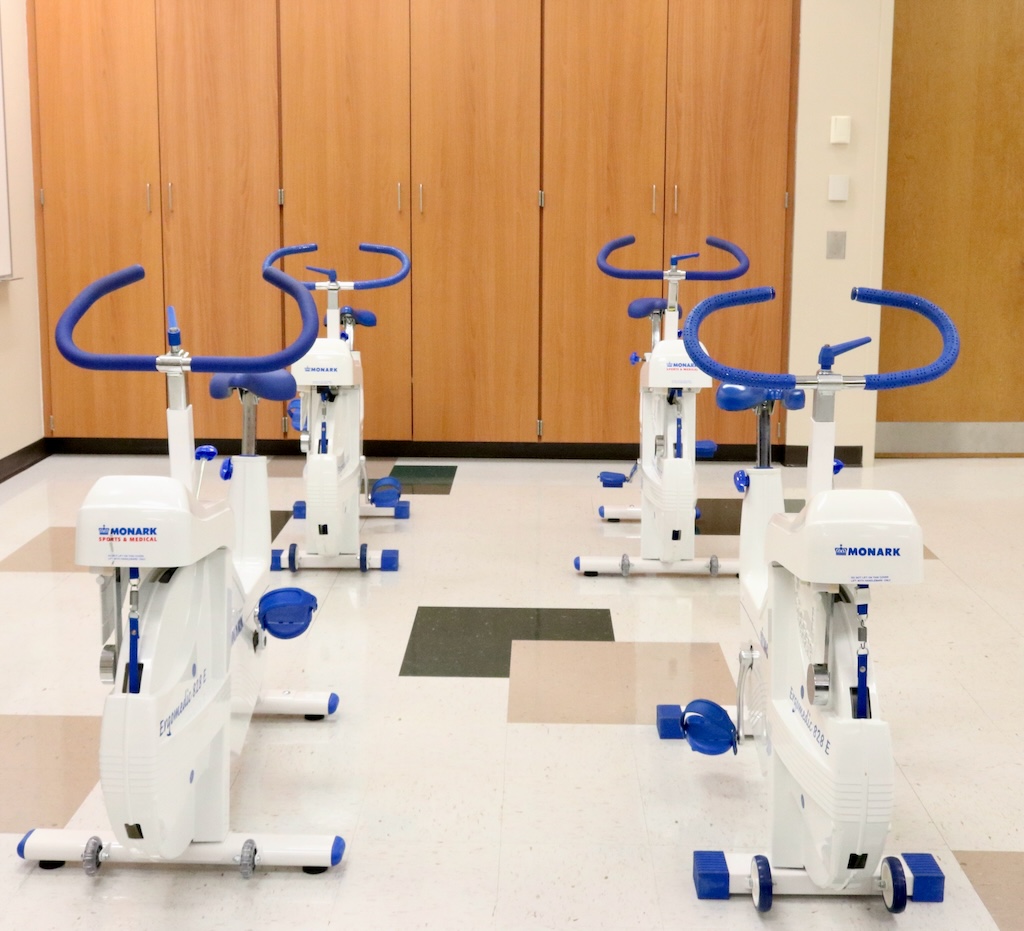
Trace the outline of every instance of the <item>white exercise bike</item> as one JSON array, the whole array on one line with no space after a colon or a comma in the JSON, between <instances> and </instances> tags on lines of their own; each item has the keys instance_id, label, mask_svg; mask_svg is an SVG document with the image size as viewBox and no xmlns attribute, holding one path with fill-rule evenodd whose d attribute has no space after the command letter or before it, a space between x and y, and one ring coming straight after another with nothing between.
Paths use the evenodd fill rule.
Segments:
<instances>
[{"instance_id":1,"label":"white exercise bike","mask_svg":"<svg viewBox=\"0 0 1024 931\"><path fill-rule=\"evenodd\" d=\"M684 342L698 368L723 382L722 399L727 409L755 408L759 417L759 468L737 474L736 483L744 492L740 547L741 613L749 625L751 645L740 654L735 725L726 709L706 700L657 707L659 735L686 739L694 750L711 754L736 751L740 738L752 737L768 775L770 836L764 852L695 851L694 878L699 898L727 898L733 893L750 893L758 910L768 911L775 895L881 895L889 912L903 911L908 900L942 901L945 877L931 854L884 855L893 810L894 766L890 735L868 651L869 590L873 584L918 583L923 579L923 534L903 497L889 490L833 489L836 392L847 389L885 390L933 381L952 368L959 351L959 334L946 314L925 299L897 292L857 287L853 300L911 310L927 318L940 332L944 346L936 361L919 369L848 377L831 371L837 355L868 342L867 338L821 348L818 373L807 376L753 372L729 367L710 358L698 343L699 326L713 311L773 299L772 288L758 288L710 297L691 312L683 328ZM772 402L800 404L799 388L813 391L806 505L797 515L784 513L780 472L770 468L768 424Z\"/></svg>"},{"instance_id":2,"label":"white exercise bike","mask_svg":"<svg viewBox=\"0 0 1024 931\"><path fill-rule=\"evenodd\" d=\"M168 351L159 356L91 353L74 345L73 329L98 299L145 277L138 264L107 276L86 287L65 310L56 328L57 347L68 361L87 369L161 372L167 377L169 476L108 476L97 481L84 500L76 523L76 562L96 568L101 584L101 677L114 687L104 702L100 740L100 783L110 827L93 831L39 829L27 832L18 845L19 856L51 869L77 858L91 876L106 862L236 865L247 879L257 866L299 866L308 872L321 872L340 862L346 844L336 834L294 835L231 832L229 826L232 759L240 753L252 714L299 715L316 720L335 713L337 694L260 690L267 635L291 639L308 629L317 599L295 587L269 591L270 519L266 458L255 455L257 398L285 400L295 395L294 379L283 369L306 351L319 331L315 304L301 284L275 267L264 267L263 278L298 302L304 324L299 338L285 350L257 358L191 357L183 348L172 308L168 313ZM224 398L237 389L243 400L242 454L226 461L221 475L230 478L228 500L208 504L198 497L203 467L217 452L208 446L195 450L186 376L189 371L212 373L210 394ZM279 250L267 261L316 248L308 245Z\"/></svg>"},{"instance_id":3,"label":"white exercise bike","mask_svg":"<svg viewBox=\"0 0 1024 931\"><path fill-rule=\"evenodd\" d=\"M641 520L641 552L639 562L624 554L621 558L576 556L574 567L588 577L603 573L736 575L739 561L711 556L706 559L695 559L695 521L697 516L696 460L714 455L715 443L696 440L696 395L703 388L711 388L711 380L694 366L679 335L680 313L678 299L679 283L684 280L731 280L746 273L750 261L737 245L716 237L708 237L706 243L735 257L738 265L727 271L687 271L679 268L678 262L697 257L698 253L671 256L669 270L633 270L617 268L608 261L612 252L636 242L634 236L624 236L606 243L598 253L597 264L606 275L622 279L667 281L667 298L650 297L633 300L627 310L632 319L651 319L651 350L644 355L640 373L640 457L630 473L600 472L603 487L622 487L640 472L641 506L617 507L602 505L597 512L606 521ZM633 352L631 362L641 361Z\"/></svg>"},{"instance_id":4,"label":"white exercise bike","mask_svg":"<svg viewBox=\"0 0 1024 931\"><path fill-rule=\"evenodd\" d=\"M386 278L360 281L338 281L335 269L309 268L327 276L329 280L305 283L307 289L327 293L326 336L317 339L312 347L291 369L301 396L288 404L293 427L300 431L300 448L307 456L304 470L305 500L295 502L292 516L305 521L304 548L293 542L287 550L287 568L293 572L313 568L397 571L398 549L371 550L359 540L360 518L386 516L402 519L409 518L409 501L401 499L401 484L390 475L368 485L363 448L364 397L361 356L354 348L356 326L376 326L376 316L369 311L340 306L340 292L382 288L397 284L409 274L410 260L400 249L382 245L360 244L361 251L388 254L400 260L401 270ZM274 551L272 568L282 570L283 551Z\"/></svg>"}]
</instances>

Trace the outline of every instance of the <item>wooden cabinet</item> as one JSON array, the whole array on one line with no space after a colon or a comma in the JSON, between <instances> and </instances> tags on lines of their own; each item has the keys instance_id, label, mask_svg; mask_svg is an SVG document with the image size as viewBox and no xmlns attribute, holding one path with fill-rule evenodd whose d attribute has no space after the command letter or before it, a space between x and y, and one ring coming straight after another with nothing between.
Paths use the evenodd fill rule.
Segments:
<instances>
[{"instance_id":1,"label":"wooden cabinet","mask_svg":"<svg viewBox=\"0 0 1024 931\"><path fill-rule=\"evenodd\" d=\"M284 243L317 242L319 252L286 260L288 272L307 280L318 277L304 271L306 265L335 268L342 280L380 278L398 271L395 259L358 251L359 242L386 244L410 252L410 218L414 200L410 189L409 0L361 0L357 3L339 3L334 0L280 0ZM377 327L357 330L355 344L363 359L365 402L364 436L371 439L412 440L412 368L411 277L396 286L349 295L344 301L376 313ZM286 319L288 334L297 333L297 324Z\"/></svg>"},{"instance_id":2,"label":"wooden cabinet","mask_svg":"<svg viewBox=\"0 0 1024 931\"><path fill-rule=\"evenodd\" d=\"M730 282L682 282L679 301L686 310L712 294L732 289L769 285L777 288L774 302L732 310L714 317L701 329L701 339L713 356L738 367L771 372L785 371L785 259L792 16L792 0L725 4L708 0L671 0L669 15L668 102L665 188L666 204L664 262L672 254L701 250L701 257L683 264L699 268L726 269L735 265L733 257L704 244L709 234L735 242L749 255L750 268L746 275ZM754 419L720 411L711 389L698 395L697 436L723 443L753 443L755 435Z\"/></svg>"},{"instance_id":3,"label":"wooden cabinet","mask_svg":"<svg viewBox=\"0 0 1024 931\"><path fill-rule=\"evenodd\" d=\"M165 302L176 307L186 347L194 355L254 356L274 351L282 347L282 295L261 278L264 257L281 244L278 198L279 178L277 40L277 0L157 0L158 78L163 214ZM232 438L240 435L241 411L236 398L216 401L208 396L209 375L190 376L197 437ZM281 405L264 401L259 407L259 435L281 437ZM288 315L295 316L295 303L289 300Z\"/></svg>"},{"instance_id":4,"label":"wooden cabinet","mask_svg":"<svg viewBox=\"0 0 1024 931\"><path fill-rule=\"evenodd\" d=\"M541 0L411 0L413 251L413 432L416 440L530 441L536 438L539 381L538 372L540 236L539 215L540 148Z\"/></svg>"},{"instance_id":5,"label":"wooden cabinet","mask_svg":"<svg viewBox=\"0 0 1024 931\"><path fill-rule=\"evenodd\" d=\"M176 306L186 348L194 355L253 355L281 347L281 296L260 277L263 257L280 244L276 0L159 0L155 3L102 0L70 5L56 0L35 0L38 101L47 321L49 333L69 300L93 279L135 262L144 265L148 277L98 306L80 327L80 345L97 351L159 354L165 347L164 307ZM64 437L162 437L166 434L164 384L155 374L86 373L65 363L50 343L53 434ZM207 375L194 375L191 382L197 437L232 438L240 434L238 403L209 399ZM263 404L260 435L280 436L281 405Z\"/></svg>"},{"instance_id":6,"label":"wooden cabinet","mask_svg":"<svg viewBox=\"0 0 1024 931\"><path fill-rule=\"evenodd\" d=\"M153 6L130 0L100 0L71 4L57 0L36 0L35 7L40 184L45 194L41 231L46 266L39 271L46 293L44 351L49 357L49 392L53 431L63 437L157 437L165 435L163 386L155 374L86 372L65 361L56 350L53 334L60 313L86 284L119 268L138 263L146 269L146 278L100 304L76 329L76 342L85 349L102 352L158 354L164 347L162 253L159 204L159 163Z\"/></svg>"}]
</instances>

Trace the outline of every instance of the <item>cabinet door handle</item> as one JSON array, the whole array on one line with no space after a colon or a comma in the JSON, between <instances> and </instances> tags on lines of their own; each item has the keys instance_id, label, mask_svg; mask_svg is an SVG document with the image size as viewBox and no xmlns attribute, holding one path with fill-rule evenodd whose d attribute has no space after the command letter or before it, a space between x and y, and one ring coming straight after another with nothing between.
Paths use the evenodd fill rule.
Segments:
<instances>
[{"instance_id":1,"label":"cabinet door handle","mask_svg":"<svg viewBox=\"0 0 1024 931\"><path fill-rule=\"evenodd\" d=\"M657 210L656 209L657 187L655 183L652 187L652 214L656 214Z\"/></svg>"},{"instance_id":2,"label":"cabinet door handle","mask_svg":"<svg viewBox=\"0 0 1024 931\"><path fill-rule=\"evenodd\" d=\"M678 185L674 185L674 214L678 215Z\"/></svg>"},{"instance_id":3,"label":"cabinet door handle","mask_svg":"<svg viewBox=\"0 0 1024 931\"><path fill-rule=\"evenodd\" d=\"M168 190L168 211L173 213L173 184L169 181L167 186Z\"/></svg>"},{"instance_id":4,"label":"cabinet door handle","mask_svg":"<svg viewBox=\"0 0 1024 931\"><path fill-rule=\"evenodd\" d=\"M402 207L402 202L401 181L397 185L397 208L399 213L401 213Z\"/></svg>"},{"instance_id":5,"label":"cabinet door handle","mask_svg":"<svg viewBox=\"0 0 1024 931\"><path fill-rule=\"evenodd\" d=\"M152 213L151 202L151 183L146 183L146 201L147 213Z\"/></svg>"},{"instance_id":6,"label":"cabinet door handle","mask_svg":"<svg viewBox=\"0 0 1024 931\"><path fill-rule=\"evenodd\" d=\"M419 211L422 215L423 211L423 186L422 182L419 186Z\"/></svg>"}]
</instances>

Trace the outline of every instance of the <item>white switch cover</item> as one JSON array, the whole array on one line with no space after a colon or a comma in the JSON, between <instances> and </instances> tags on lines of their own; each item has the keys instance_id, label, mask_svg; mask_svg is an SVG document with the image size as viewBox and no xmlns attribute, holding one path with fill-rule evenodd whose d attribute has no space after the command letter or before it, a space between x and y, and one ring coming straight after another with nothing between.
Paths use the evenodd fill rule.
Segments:
<instances>
[{"instance_id":1,"label":"white switch cover","mask_svg":"<svg viewBox=\"0 0 1024 931\"><path fill-rule=\"evenodd\" d=\"M847 201L849 198L849 175L829 175L828 184L828 201Z\"/></svg>"},{"instance_id":2,"label":"white switch cover","mask_svg":"<svg viewBox=\"0 0 1024 931\"><path fill-rule=\"evenodd\" d=\"M850 116L832 116L830 130L830 143L835 144L849 144L851 140L852 120Z\"/></svg>"}]
</instances>

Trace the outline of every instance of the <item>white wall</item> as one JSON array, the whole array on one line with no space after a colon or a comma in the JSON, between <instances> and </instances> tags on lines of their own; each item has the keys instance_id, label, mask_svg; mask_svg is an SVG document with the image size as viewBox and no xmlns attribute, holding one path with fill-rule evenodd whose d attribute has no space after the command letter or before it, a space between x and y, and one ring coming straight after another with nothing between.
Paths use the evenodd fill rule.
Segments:
<instances>
[{"instance_id":1,"label":"white wall","mask_svg":"<svg viewBox=\"0 0 1024 931\"><path fill-rule=\"evenodd\" d=\"M0 403L3 409L3 428L0 432L0 459L30 445L44 436L35 225L35 185L33 180L27 46L26 0L0 0L0 38L2 45L4 102L14 280L0 282Z\"/></svg>"},{"instance_id":2,"label":"white wall","mask_svg":"<svg viewBox=\"0 0 1024 931\"><path fill-rule=\"evenodd\" d=\"M805 375L816 371L819 347L869 335L874 343L841 356L834 369L847 375L877 372L880 312L871 306L848 299L853 286L881 287L885 220L885 199L894 0L802 0L795 174L793 263L790 339L790 371ZM840 394L837 407L837 444L863 446L866 464L873 460L875 444L875 392L850 390ZM809 410L788 416L787 445L806 445L809 438ZM830 122L833 115L852 116L851 144L830 144ZM827 230L847 231L845 260L825 259ZM849 175L849 201L842 203L827 201L829 174Z\"/></svg>"}]
</instances>

